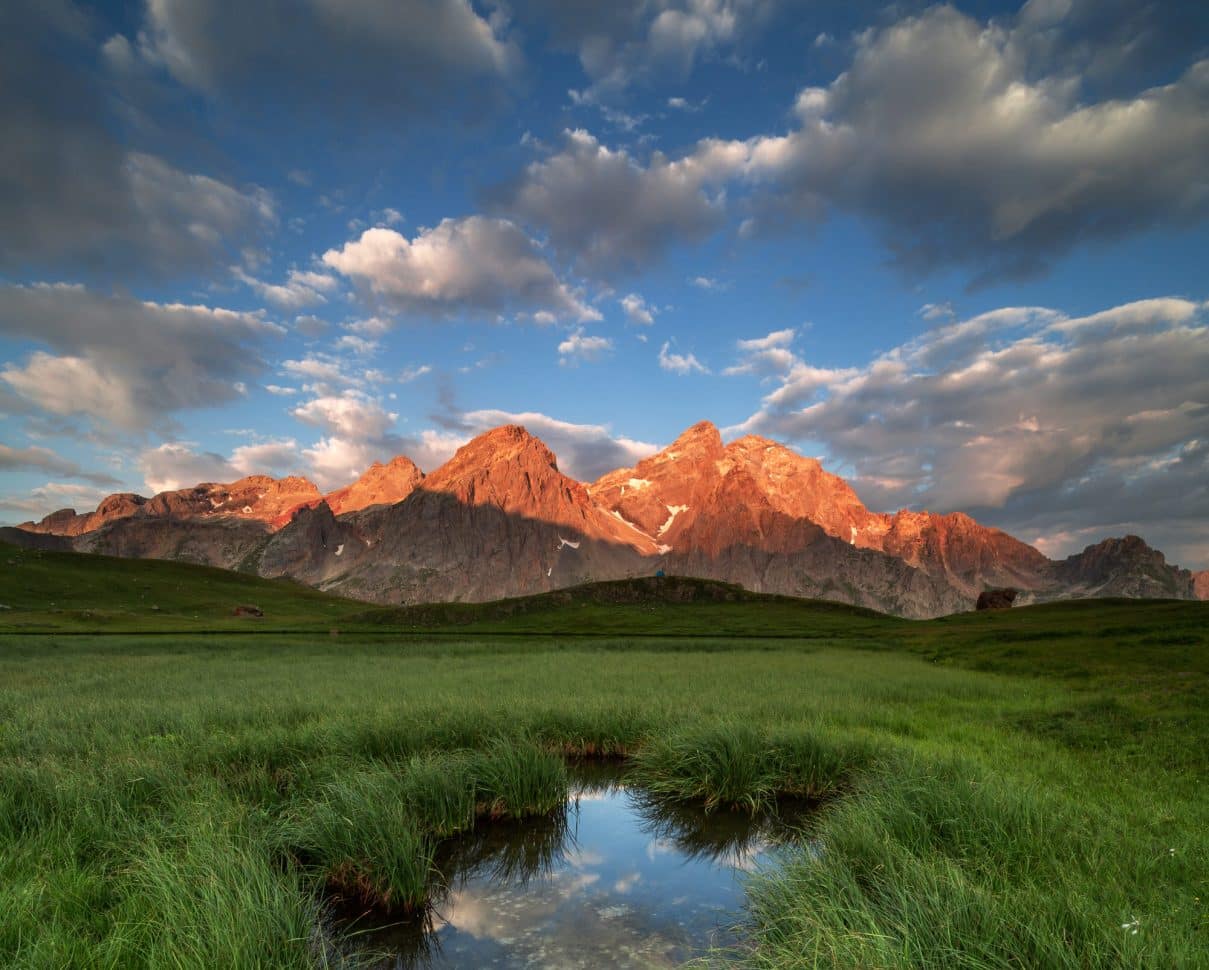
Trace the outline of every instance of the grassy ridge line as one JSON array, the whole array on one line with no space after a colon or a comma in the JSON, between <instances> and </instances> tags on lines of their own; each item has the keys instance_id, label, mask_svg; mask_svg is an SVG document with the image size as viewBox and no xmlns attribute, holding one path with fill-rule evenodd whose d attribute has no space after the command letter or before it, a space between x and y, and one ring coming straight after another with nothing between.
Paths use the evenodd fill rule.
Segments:
<instances>
[{"instance_id":1,"label":"grassy ridge line","mask_svg":"<svg viewBox=\"0 0 1209 970\"><path fill-rule=\"evenodd\" d=\"M401 636L696 637L832 639L906 646L941 662L960 661L976 642L979 664L1003 660L1010 669L1014 651L1045 661L1044 644L1062 644L1062 653L1089 655L1091 646L1127 642L1149 664L1155 647L1194 647L1205 644L1209 603L1150 600L1097 600L1069 601L981 614L962 614L929 621L909 621L842 604L752 593L730 584L676 577L611 581L480 604L446 603L397 608L373 608L289 582L271 581L189 564L22 550L0 544L0 604L0 633L304 634L338 629L342 635ZM233 618L232 607L251 601L266 612L264 619Z\"/></svg>"},{"instance_id":2,"label":"grassy ridge line","mask_svg":"<svg viewBox=\"0 0 1209 970\"><path fill-rule=\"evenodd\" d=\"M232 616L235 606L255 603L273 623L316 630L365 609L365 603L332 596L291 581L268 580L231 571L172 561L127 559L86 554L23 549L0 543L0 601L7 609L0 610L0 628L28 632L66 632L70 630L129 632L209 628L231 631L246 630L254 620Z\"/></svg>"},{"instance_id":3,"label":"grassy ridge line","mask_svg":"<svg viewBox=\"0 0 1209 970\"><path fill-rule=\"evenodd\" d=\"M900 622L872 611L840 604L752 593L732 584L674 577L609 581L486 603L445 603L403 607L377 608L284 580L268 580L224 570L171 561L140 560L18 548L0 543L0 611L0 632L171 633L214 631L227 633L296 632L362 632L539 633L611 635L620 632L757 635L797 635L803 632L836 629L851 633L854 621L861 620L872 630ZM234 617L233 608L250 603L265 611L264 619Z\"/></svg>"}]
</instances>

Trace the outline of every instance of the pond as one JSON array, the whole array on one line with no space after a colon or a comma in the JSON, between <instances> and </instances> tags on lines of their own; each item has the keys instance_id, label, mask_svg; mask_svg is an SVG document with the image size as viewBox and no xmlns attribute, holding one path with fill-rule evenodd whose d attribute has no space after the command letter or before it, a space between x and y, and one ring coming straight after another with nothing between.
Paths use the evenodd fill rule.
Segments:
<instances>
[{"instance_id":1,"label":"pond","mask_svg":"<svg viewBox=\"0 0 1209 970\"><path fill-rule=\"evenodd\" d=\"M676 966L715 947L738 945L735 926L741 920L745 875L775 861L782 846L796 834L804 806L785 806L775 815L758 817L662 804L620 781L598 778L578 781L565 808L553 816L519 822L490 822L446 843L437 861L443 886L425 918L376 926L368 914L343 923L358 948L385 955L377 966L384 968L494 967L499 968L643 968Z\"/></svg>"}]
</instances>

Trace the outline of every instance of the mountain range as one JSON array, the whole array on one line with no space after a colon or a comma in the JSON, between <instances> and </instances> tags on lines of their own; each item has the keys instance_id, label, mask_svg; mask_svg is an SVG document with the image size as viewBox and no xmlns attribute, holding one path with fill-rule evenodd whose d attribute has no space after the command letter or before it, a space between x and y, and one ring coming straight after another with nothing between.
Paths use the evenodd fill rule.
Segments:
<instances>
[{"instance_id":1,"label":"mountain range","mask_svg":"<svg viewBox=\"0 0 1209 970\"><path fill-rule=\"evenodd\" d=\"M1018 603L1093 596L1209 598L1209 574L1178 569L1136 535L1106 540L1064 560L1050 560L1032 546L960 513L872 512L843 479L777 442L751 435L725 444L714 425L701 421L660 452L588 484L563 475L550 448L519 425L496 427L465 444L447 463L426 476L404 455L373 466L354 483L325 495L306 478L253 475L229 484L201 484L148 498L128 493L111 495L90 513L66 509L2 533L10 541L122 556L184 560L299 581L351 597L387 604L488 599L535 593L587 581L663 573L725 580L758 591L837 600L908 617L928 617L969 609L983 589L1010 586L1022 592Z\"/></svg>"}]
</instances>

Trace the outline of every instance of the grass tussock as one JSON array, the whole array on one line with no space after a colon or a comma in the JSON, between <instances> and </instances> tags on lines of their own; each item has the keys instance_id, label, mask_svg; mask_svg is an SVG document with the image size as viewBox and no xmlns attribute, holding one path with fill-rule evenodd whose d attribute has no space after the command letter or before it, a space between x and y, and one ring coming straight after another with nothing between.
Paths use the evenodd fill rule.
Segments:
<instances>
[{"instance_id":1,"label":"grass tussock","mask_svg":"<svg viewBox=\"0 0 1209 970\"><path fill-rule=\"evenodd\" d=\"M777 799L786 795L818 800L837 794L856 770L863 768L872 758L872 747L850 737L840 737L823 729L769 732L740 724L724 724L680 731L654 740L637 752L631 763L630 778L656 797L703 805L707 810L724 809L741 810L754 814L772 809Z\"/></svg>"},{"instance_id":2,"label":"grass tussock","mask_svg":"<svg viewBox=\"0 0 1209 970\"><path fill-rule=\"evenodd\" d=\"M283 843L295 853L306 871L331 893L360 904L407 912L421 908L427 899L429 880L433 873L434 841L422 828L403 797L406 789L398 775L382 767L357 771L326 784L307 803L288 812L281 825Z\"/></svg>"},{"instance_id":3,"label":"grass tussock","mask_svg":"<svg viewBox=\"0 0 1209 970\"><path fill-rule=\"evenodd\" d=\"M472 770L475 780L478 812L492 818L520 819L529 816L550 813L566 801L568 786L568 778L565 760L530 743L496 739L486 750L476 753L472 760Z\"/></svg>"},{"instance_id":4,"label":"grass tussock","mask_svg":"<svg viewBox=\"0 0 1209 970\"><path fill-rule=\"evenodd\" d=\"M341 772L284 810L278 829L279 843L325 893L349 903L407 914L424 908L437 886L434 859L440 840L471 830L479 819L518 819L551 813L566 802L569 781L564 760L523 739L494 738L484 749L414 756L402 763L379 762L354 771Z\"/></svg>"}]
</instances>

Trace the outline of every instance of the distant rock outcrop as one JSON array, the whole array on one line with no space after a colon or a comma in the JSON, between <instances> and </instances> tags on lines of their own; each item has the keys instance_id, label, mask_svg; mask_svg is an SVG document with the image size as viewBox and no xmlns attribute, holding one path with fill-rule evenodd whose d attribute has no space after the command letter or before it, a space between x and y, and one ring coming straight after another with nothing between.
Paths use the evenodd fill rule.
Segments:
<instances>
[{"instance_id":1,"label":"distant rock outcrop","mask_svg":"<svg viewBox=\"0 0 1209 970\"><path fill-rule=\"evenodd\" d=\"M1164 555L1136 535L1128 535L1122 538L1111 538L1087 547L1083 551L1056 564L1055 574L1059 582L1068 589L1068 595L1107 597L1190 599L1194 597L1193 578L1190 571L1168 565Z\"/></svg>"},{"instance_id":2,"label":"distant rock outcrop","mask_svg":"<svg viewBox=\"0 0 1209 970\"><path fill-rule=\"evenodd\" d=\"M1017 590L1009 588L986 590L979 594L976 604L976 611L1010 609L1019 595Z\"/></svg>"},{"instance_id":3,"label":"distant rock outcrop","mask_svg":"<svg viewBox=\"0 0 1209 970\"><path fill-rule=\"evenodd\" d=\"M177 559L293 579L357 598L388 604L490 599L544 592L595 580L652 576L658 572L740 584L749 590L829 599L915 618L971 609L985 590L1017 589L1026 603L1083 596L1193 597L1193 574L1172 566L1137 536L1106 540L1058 563L1000 530L983 526L965 514L904 510L888 515L867 510L848 483L816 462L764 437L746 436L726 444L713 424L701 421L656 454L585 485L561 473L551 449L517 424L500 427L476 437L427 477L404 455L371 467L356 482L324 495L307 479L251 476L226 485L204 484L147 498L127 493L110 496L92 513L62 510L14 531L32 541L69 543L75 549L123 556Z\"/></svg>"}]
</instances>

